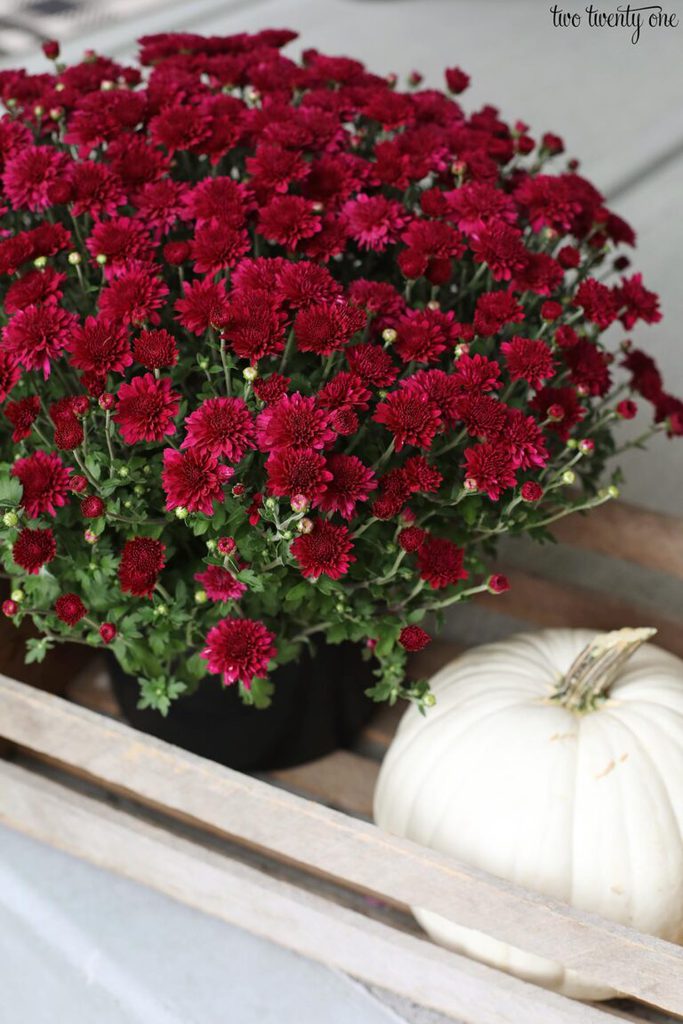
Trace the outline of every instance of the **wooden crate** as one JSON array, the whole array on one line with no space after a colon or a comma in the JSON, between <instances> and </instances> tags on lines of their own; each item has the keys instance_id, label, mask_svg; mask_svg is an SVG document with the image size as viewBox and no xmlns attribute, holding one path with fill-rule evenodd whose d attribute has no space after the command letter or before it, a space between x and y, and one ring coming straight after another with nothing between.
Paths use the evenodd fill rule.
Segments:
<instances>
[{"instance_id":1,"label":"wooden crate","mask_svg":"<svg viewBox=\"0 0 683 1024\"><path fill-rule=\"evenodd\" d=\"M372 795L381 757L390 742L402 709L383 708L366 729L356 750L336 752L312 764L257 778L243 775L132 730L119 720L104 661L96 660L68 686L67 699L0 675L0 735L8 742L0 766L0 820L43 841L157 889L206 912L467 1024L607 1023L616 1016L631 1020L669 1021L683 1014L683 949L515 886L409 841L384 834L370 823ZM539 955L555 959L628 997L598 1006L575 1002L436 946L424 936L407 909L416 904ZM683 521L616 504L564 524L557 536L566 544L627 561L683 581ZM512 591L494 604L517 619L545 625L610 627L646 623L658 626L661 645L683 655L683 640L676 616L640 611L629 602L517 573ZM431 673L457 652L450 644L433 644L412 664L415 674Z\"/></svg>"}]
</instances>

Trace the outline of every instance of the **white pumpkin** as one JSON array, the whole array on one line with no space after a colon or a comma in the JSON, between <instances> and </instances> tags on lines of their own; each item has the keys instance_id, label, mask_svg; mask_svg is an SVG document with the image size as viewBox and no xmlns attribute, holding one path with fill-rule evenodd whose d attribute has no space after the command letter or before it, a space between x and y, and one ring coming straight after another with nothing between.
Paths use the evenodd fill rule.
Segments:
<instances>
[{"instance_id":1,"label":"white pumpkin","mask_svg":"<svg viewBox=\"0 0 683 1024\"><path fill-rule=\"evenodd\" d=\"M604 635L582 630L550 630L511 638L470 651L441 670L431 682L437 704L424 716L414 707L407 710L383 764L375 793L375 819L381 828L457 858L500 877L672 942L683 942L683 661L651 644L640 646L654 630L624 630ZM416 918L436 941L494 966L576 998L605 999L617 994L547 960L453 923L436 914L413 907Z\"/></svg>"}]
</instances>

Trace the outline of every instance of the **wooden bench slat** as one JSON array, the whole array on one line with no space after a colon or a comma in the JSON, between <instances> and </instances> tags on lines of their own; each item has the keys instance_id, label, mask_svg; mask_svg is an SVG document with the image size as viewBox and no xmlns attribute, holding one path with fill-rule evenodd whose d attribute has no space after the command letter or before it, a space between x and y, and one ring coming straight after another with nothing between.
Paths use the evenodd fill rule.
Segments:
<instances>
[{"instance_id":1,"label":"wooden bench slat","mask_svg":"<svg viewBox=\"0 0 683 1024\"><path fill-rule=\"evenodd\" d=\"M515 886L410 841L385 834L374 826L207 761L51 695L0 676L0 730L8 739L81 768L106 784L128 788L143 802L147 800L238 839L391 901L423 907L533 953L555 959L595 981L674 1012L683 1013L683 949Z\"/></svg>"},{"instance_id":2,"label":"wooden bench slat","mask_svg":"<svg viewBox=\"0 0 683 1024\"><path fill-rule=\"evenodd\" d=\"M584 515L570 515L553 525L552 530L557 539L574 547L592 551L619 559L683 579L683 519L639 508L620 502L610 502Z\"/></svg>"},{"instance_id":3,"label":"wooden bench slat","mask_svg":"<svg viewBox=\"0 0 683 1024\"><path fill-rule=\"evenodd\" d=\"M683 631L679 623L665 618L660 614L596 591L551 580L513 569L509 571L510 591L502 595L481 594L474 600L485 609L545 627L586 628L606 630L627 626L655 626L658 631L655 643L683 658Z\"/></svg>"},{"instance_id":4,"label":"wooden bench slat","mask_svg":"<svg viewBox=\"0 0 683 1024\"><path fill-rule=\"evenodd\" d=\"M102 867L154 888L197 909L369 983L397 992L416 1002L469 1024L510 1024L511 1020L534 1024L608 1024L612 1017L599 1009L570 1000L447 951L427 941L406 934L255 869L223 857L208 849L11 764L0 764L0 821Z\"/></svg>"}]
</instances>

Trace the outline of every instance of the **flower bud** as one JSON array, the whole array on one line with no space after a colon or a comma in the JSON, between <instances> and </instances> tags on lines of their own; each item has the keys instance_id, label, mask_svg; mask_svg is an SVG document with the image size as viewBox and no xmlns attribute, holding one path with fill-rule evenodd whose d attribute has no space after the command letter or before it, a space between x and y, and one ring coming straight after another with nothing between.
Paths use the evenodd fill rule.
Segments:
<instances>
[{"instance_id":1,"label":"flower bud","mask_svg":"<svg viewBox=\"0 0 683 1024\"><path fill-rule=\"evenodd\" d=\"M205 370L209 370L210 362L209 358L204 356L205 357L199 357L197 360L200 369Z\"/></svg>"},{"instance_id":2,"label":"flower bud","mask_svg":"<svg viewBox=\"0 0 683 1024\"><path fill-rule=\"evenodd\" d=\"M43 256L39 256L34 259L33 264L36 269L44 269L47 265L47 257Z\"/></svg>"},{"instance_id":3,"label":"flower bud","mask_svg":"<svg viewBox=\"0 0 683 1024\"><path fill-rule=\"evenodd\" d=\"M510 586L508 578L502 574L495 574L491 576L487 582L487 587L490 593L497 594L503 593L509 590Z\"/></svg>"},{"instance_id":4,"label":"flower bud","mask_svg":"<svg viewBox=\"0 0 683 1024\"><path fill-rule=\"evenodd\" d=\"M145 494L146 489L144 485L139 483L134 486L133 490L135 495L139 497Z\"/></svg>"},{"instance_id":5,"label":"flower bud","mask_svg":"<svg viewBox=\"0 0 683 1024\"><path fill-rule=\"evenodd\" d=\"M105 266L107 262L107 258L106 254L101 253L96 255L95 259L96 263L100 266Z\"/></svg>"},{"instance_id":6,"label":"flower bud","mask_svg":"<svg viewBox=\"0 0 683 1024\"><path fill-rule=\"evenodd\" d=\"M110 622L104 622L99 628L99 634L104 644L108 644L113 641L117 634L117 628Z\"/></svg>"},{"instance_id":7,"label":"flower bud","mask_svg":"<svg viewBox=\"0 0 683 1024\"><path fill-rule=\"evenodd\" d=\"M579 442L574 438L569 438L566 442L566 447L571 450L575 450L579 448Z\"/></svg>"},{"instance_id":8,"label":"flower bud","mask_svg":"<svg viewBox=\"0 0 683 1024\"><path fill-rule=\"evenodd\" d=\"M382 333L382 338L384 342L388 344L392 344L396 341L397 337L397 333L395 329L391 328L385 328Z\"/></svg>"},{"instance_id":9,"label":"flower bud","mask_svg":"<svg viewBox=\"0 0 683 1024\"><path fill-rule=\"evenodd\" d=\"M548 418L554 421L560 421L564 418L565 412L563 407L559 404L556 403L549 406L547 412Z\"/></svg>"},{"instance_id":10,"label":"flower bud","mask_svg":"<svg viewBox=\"0 0 683 1024\"><path fill-rule=\"evenodd\" d=\"M37 118L41 118L45 112L43 106L39 104L36 104L33 109L34 114Z\"/></svg>"},{"instance_id":11,"label":"flower bud","mask_svg":"<svg viewBox=\"0 0 683 1024\"><path fill-rule=\"evenodd\" d=\"M82 258L79 252L73 251L68 254L67 258L67 262L72 266L78 265L82 262Z\"/></svg>"},{"instance_id":12,"label":"flower bud","mask_svg":"<svg viewBox=\"0 0 683 1024\"><path fill-rule=\"evenodd\" d=\"M106 79L101 82L100 87L102 91L112 91L115 87L115 82Z\"/></svg>"},{"instance_id":13,"label":"flower bud","mask_svg":"<svg viewBox=\"0 0 683 1024\"><path fill-rule=\"evenodd\" d=\"M175 508L175 516L180 520L184 520L188 518L189 512L187 508L183 506L179 506Z\"/></svg>"},{"instance_id":14,"label":"flower bud","mask_svg":"<svg viewBox=\"0 0 683 1024\"><path fill-rule=\"evenodd\" d=\"M200 589L195 591L194 598L195 603L199 605L207 603L208 597L206 590Z\"/></svg>"},{"instance_id":15,"label":"flower bud","mask_svg":"<svg viewBox=\"0 0 683 1024\"><path fill-rule=\"evenodd\" d=\"M437 701L436 695L432 692L428 692L423 698L422 702L425 707L432 707L436 705Z\"/></svg>"},{"instance_id":16,"label":"flower bud","mask_svg":"<svg viewBox=\"0 0 683 1024\"><path fill-rule=\"evenodd\" d=\"M21 603L25 598L25 594L23 590L19 589L14 589L10 595L11 599L17 603Z\"/></svg>"},{"instance_id":17,"label":"flower bud","mask_svg":"<svg viewBox=\"0 0 683 1024\"><path fill-rule=\"evenodd\" d=\"M277 501L274 498L270 497L265 500L264 505L267 510L272 511L276 510L278 505Z\"/></svg>"},{"instance_id":18,"label":"flower bud","mask_svg":"<svg viewBox=\"0 0 683 1024\"><path fill-rule=\"evenodd\" d=\"M543 489L536 481L527 481L521 487L520 492L522 499L527 502L533 503L539 501L543 496Z\"/></svg>"},{"instance_id":19,"label":"flower bud","mask_svg":"<svg viewBox=\"0 0 683 1024\"><path fill-rule=\"evenodd\" d=\"M300 534L309 534L313 531L314 525L311 519L304 517L299 522L297 525L297 529Z\"/></svg>"},{"instance_id":20,"label":"flower bud","mask_svg":"<svg viewBox=\"0 0 683 1024\"><path fill-rule=\"evenodd\" d=\"M57 40L49 39L51 40L46 40L42 43L41 48L46 57L51 60L56 60L60 55L60 45Z\"/></svg>"},{"instance_id":21,"label":"flower bud","mask_svg":"<svg viewBox=\"0 0 683 1024\"><path fill-rule=\"evenodd\" d=\"M243 370L242 375L246 381L251 382L258 378L259 374L257 367L253 366L248 366Z\"/></svg>"},{"instance_id":22,"label":"flower bud","mask_svg":"<svg viewBox=\"0 0 683 1024\"><path fill-rule=\"evenodd\" d=\"M236 541L231 537L222 537L217 541L216 546L218 551L225 556L228 556L232 554L236 547Z\"/></svg>"},{"instance_id":23,"label":"flower bud","mask_svg":"<svg viewBox=\"0 0 683 1024\"><path fill-rule=\"evenodd\" d=\"M99 496L91 495L83 499L80 504L81 514L86 518L97 518L103 515L106 509L105 502Z\"/></svg>"},{"instance_id":24,"label":"flower bud","mask_svg":"<svg viewBox=\"0 0 683 1024\"><path fill-rule=\"evenodd\" d=\"M459 358L463 355L468 354L469 350L469 343L465 342L461 342L456 345L454 349L454 355L455 359Z\"/></svg>"},{"instance_id":25,"label":"flower bud","mask_svg":"<svg viewBox=\"0 0 683 1024\"><path fill-rule=\"evenodd\" d=\"M623 419L630 420L636 416L638 411L638 407L636 403L629 399L624 399L617 404L616 409L617 414Z\"/></svg>"},{"instance_id":26,"label":"flower bud","mask_svg":"<svg viewBox=\"0 0 683 1024\"><path fill-rule=\"evenodd\" d=\"M115 403L115 397L110 393L104 392L98 399L98 403L101 409L105 411L108 411L112 409Z\"/></svg>"},{"instance_id":27,"label":"flower bud","mask_svg":"<svg viewBox=\"0 0 683 1024\"><path fill-rule=\"evenodd\" d=\"M592 454L595 449L595 442L590 438L583 438L579 443L579 451L583 454Z\"/></svg>"},{"instance_id":28,"label":"flower bud","mask_svg":"<svg viewBox=\"0 0 683 1024\"><path fill-rule=\"evenodd\" d=\"M573 485L576 480L576 475L574 471L570 469L563 471L561 479L563 484L568 485Z\"/></svg>"},{"instance_id":29,"label":"flower bud","mask_svg":"<svg viewBox=\"0 0 683 1024\"><path fill-rule=\"evenodd\" d=\"M118 469L118 474L120 478L125 479L129 478L129 471L128 467L124 465Z\"/></svg>"},{"instance_id":30,"label":"flower bud","mask_svg":"<svg viewBox=\"0 0 683 1024\"><path fill-rule=\"evenodd\" d=\"M207 540L206 544L208 552L214 552L217 547L217 542L212 538Z\"/></svg>"},{"instance_id":31,"label":"flower bud","mask_svg":"<svg viewBox=\"0 0 683 1024\"><path fill-rule=\"evenodd\" d=\"M607 488L607 492L608 496L612 499L617 499L620 495L620 491L618 487L614 485L612 485Z\"/></svg>"},{"instance_id":32,"label":"flower bud","mask_svg":"<svg viewBox=\"0 0 683 1024\"><path fill-rule=\"evenodd\" d=\"M19 518L18 514L14 511L10 510L5 513L2 518L3 525L9 528L15 527L19 523Z\"/></svg>"},{"instance_id":33,"label":"flower bud","mask_svg":"<svg viewBox=\"0 0 683 1024\"><path fill-rule=\"evenodd\" d=\"M292 497L290 502L292 510L297 513L301 512L302 513L308 510L309 502L305 496L301 494L297 494Z\"/></svg>"},{"instance_id":34,"label":"flower bud","mask_svg":"<svg viewBox=\"0 0 683 1024\"><path fill-rule=\"evenodd\" d=\"M91 530L87 528L84 533L84 539L88 544L95 545L98 541L98 535Z\"/></svg>"},{"instance_id":35,"label":"flower bud","mask_svg":"<svg viewBox=\"0 0 683 1024\"><path fill-rule=\"evenodd\" d=\"M1 608L4 615L9 618L13 617L17 614L19 610L19 606L15 601L8 599L3 602Z\"/></svg>"},{"instance_id":36,"label":"flower bud","mask_svg":"<svg viewBox=\"0 0 683 1024\"><path fill-rule=\"evenodd\" d=\"M167 615L168 609L166 605L162 603L154 607L154 615L160 617Z\"/></svg>"},{"instance_id":37,"label":"flower bud","mask_svg":"<svg viewBox=\"0 0 683 1024\"><path fill-rule=\"evenodd\" d=\"M463 485L464 489L469 492L474 492L478 490L478 485L476 480L470 477L465 479Z\"/></svg>"}]
</instances>

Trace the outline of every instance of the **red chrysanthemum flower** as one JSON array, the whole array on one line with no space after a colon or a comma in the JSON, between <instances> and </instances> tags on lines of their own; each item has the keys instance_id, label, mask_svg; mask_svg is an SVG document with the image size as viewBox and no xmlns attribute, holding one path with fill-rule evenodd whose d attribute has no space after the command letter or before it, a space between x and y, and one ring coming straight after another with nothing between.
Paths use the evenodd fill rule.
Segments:
<instances>
[{"instance_id":1,"label":"red chrysanthemum flower","mask_svg":"<svg viewBox=\"0 0 683 1024\"><path fill-rule=\"evenodd\" d=\"M273 288L279 302L293 309L305 309L312 304L333 301L342 294L342 287L332 276L327 268L307 260L293 262L279 258L267 260L257 260L252 262L251 269L254 274L257 264L263 280L249 282L240 280L240 287L268 290ZM271 285L268 280L270 273L268 266L272 264L274 279Z\"/></svg>"},{"instance_id":2,"label":"red chrysanthemum flower","mask_svg":"<svg viewBox=\"0 0 683 1024\"><path fill-rule=\"evenodd\" d=\"M532 416L527 416L523 410L510 407L507 411L507 418L500 438L510 449L516 462L521 469L544 468L550 458L542 431Z\"/></svg>"},{"instance_id":3,"label":"red chrysanthemum flower","mask_svg":"<svg viewBox=\"0 0 683 1024\"><path fill-rule=\"evenodd\" d=\"M101 318L88 317L83 325L76 326L70 337L66 347L70 355L71 364L78 369L103 376L110 372L121 373L133 362L125 326L105 321Z\"/></svg>"},{"instance_id":4,"label":"red chrysanthemum flower","mask_svg":"<svg viewBox=\"0 0 683 1024\"><path fill-rule=\"evenodd\" d=\"M454 228L440 221L416 220L402 233L402 240L407 246L399 255L398 262L401 270L406 277L414 279L424 276L433 284L446 284L450 279L452 270L450 261L463 255L465 247L459 234Z\"/></svg>"},{"instance_id":5,"label":"red chrysanthemum flower","mask_svg":"<svg viewBox=\"0 0 683 1024\"><path fill-rule=\"evenodd\" d=\"M40 399L36 396L31 396L15 402L8 403L3 410L5 416L13 426L12 441L16 443L30 436L33 425L40 411Z\"/></svg>"},{"instance_id":6,"label":"red chrysanthemum flower","mask_svg":"<svg viewBox=\"0 0 683 1024\"><path fill-rule=\"evenodd\" d=\"M257 419L258 445L263 452L279 448L321 449L333 443L337 436L329 424L329 414L318 407L314 397L302 396L298 391L291 395L285 395L280 401L264 410Z\"/></svg>"},{"instance_id":7,"label":"red chrysanthemum flower","mask_svg":"<svg viewBox=\"0 0 683 1024\"><path fill-rule=\"evenodd\" d=\"M194 579L205 591L209 599L216 602L226 602L239 599L246 590L246 585L238 580L230 571L221 566L211 564L202 572L195 574Z\"/></svg>"},{"instance_id":8,"label":"red chrysanthemum flower","mask_svg":"<svg viewBox=\"0 0 683 1024\"><path fill-rule=\"evenodd\" d=\"M299 449L283 448L272 453L266 463L268 493L275 496L294 497L300 495L312 505L319 505L333 474L327 469L325 457L312 449Z\"/></svg>"},{"instance_id":9,"label":"red chrysanthemum flower","mask_svg":"<svg viewBox=\"0 0 683 1024\"><path fill-rule=\"evenodd\" d=\"M222 620L208 632L202 656L208 663L208 672L222 676L223 684L227 686L239 681L245 688L249 689L254 678L262 678L267 674L269 662L276 656L277 651L274 645L275 635L267 629L263 623L251 619L241 618L227 618Z\"/></svg>"},{"instance_id":10,"label":"red chrysanthemum flower","mask_svg":"<svg viewBox=\"0 0 683 1024\"><path fill-rule=\"evenodd\" d=\"M427 308L423 310L409 310L396 324L397 338L395 349L404 363L417 362L429 363L437 361L446 348L455 344L458 338L458 327L453 312L443 312L438 309Z\"/></svg>"},{"instance_id":11,"label":"red chrysanthemum flower","mask_svg":"<svg viewBox=\"0 0 683 1024\"><path fill-rule=\"evenodd\" d=\"M139 220L123 217L115 217L108 220L99 222L95 224L85 245L93 258L99 257L106 259L107 274L112 269L133 261L147 262L152 259L154 250L150 236L144 225Z\"/></svg>"},{"instance_id":12,"label":"red chrysanthemum flower","mask_svg":"<svg viewBox=\"0 0 683 1024\"><path fill-rule=\"evenodd\" d=\"M180 398L172 389L170 380L165 378L157 380L151 372L141 376L135 377L128 383L123 383L118 390L116 411L114 417L124 441L128 444L135 444L141 441L159 441L176 430L174 419L179 410Z\"/></svg>"},{"instance_id":13,"label":"red chrysanthemum flower","mask_svg":"<svg viewBox=\"0 0 683 1024\"><path fill-rule=\"evenodd\" d=\"M35 529L23 528L19 534L12 548L13 561L30 574L37 574L44 565L52 561L56 554L56 544L52 529Z\"/></svg>"},{"instance_id":14,"label":"red chrysanthemum flower","mask_svg":"<svg viewBox=\"0 0 683 1024\"><path fill-rule=\"evenodd\" d=\"M424 542L427 536L426 531L416 526L409 526L400 531L397 538L399 546L405 551L410 553L418 551Z\"/></svg>"},{"instance_id":15,"label":"red chrysanthemum flower","mask_svg":"<svg viewBox=\"0 0 683 1024\"><path fill-rule=\"evenodd\" d=\"M250 249L250 241L246 230L218 221L205 223L198 227L191 245L191 257L194 261L195 273L212 275L226 268L234 267Z\"/></svg>"},{"instance_id":16,"label":"red chrysanthemum flower","mask_svg":"<svg viewBox=\"0 0 683 1024\"><path fill-rule=\"evenodd\" d=\"M272 404L279 401L287 392L290 381L290 379L276 373L272 373L268 378L258 378L253 382L252 387L255 394L258 399L265 404Z\"/></svg>"},{"instance_id":17,"label":"red chrysanthemum flower","mask_svg":"<svg viewBox=\"0 0 683 1024\"><path fill-rule=\"evenodd\" d=\"M167 331L162 328L157 330L144 330L133 342L133 356L135 360L147 369L152 370L171 367L176 365L178 361L178 350L175 338Z\"/></svg>"},{"instance_id":18,"label":"red chrysanthemum flower","mask_svg":"<svg viewBox=\"0 0 683 1024\"><path fill-rule=\"evenodd\" d=\"M519 465L512 449L502 444L485 441L464 451L464 466L466 479L474 482L476 489L487 494L492 501L497 501L503 491L516 485L516 471Z\"/></svg>"},{"instance_id":19,"label":"red chrysanthemum flower","mask_svg":"<svg viewBox=\"0 0 683 1024\"><path fill-rule=\"evenodd\" d=\"M450 92L457 94L462 93L468 86L470 82L470 77L458 67L453 67L445 70L445 78L447 86Z\"/></svg>"},{"instance_id":20,"label":"red chrysanthemum flower","mask_svg":"<svg viewBox=\"0 0 683 1024\"><path fill-rule=\"evenodd\" d=\"M530 404L531 408L538 413L544 419L548 419L550 407L557 406L561 415L557 417L552 417L553 421L547 424L546 428L558 434L561 440L567 440L573 427L583 419L587 410L581 405L574 387L554 387L546 386L536 394Z\"/></svg>"},{"instance_id":21,"label":"red chrysanthemum flower","mask_svg":"<svg viewBox=\"0 0 683 1024\"><path fill-rule=\"evenodd\" d=\"M472 236L469 242L476 263L486 263L494 280L503 280L508 281L515 275L525 270L528 263L528 254L522 242L522 236L520 231L504 223L495 223Z\"/></svg>"},{"instance_id":22,"label":"red chrysanthemum flower","mask_svg":"<svg viewBox=\"0 0 683 1024\"><path fill-rule=\"evenodd\" d=\"M338 579L347 573L351 563L357 559L351 554L353 545L346 527L320 519L315 521L312 532L300 535L291 543L290 550L299 565L303 576L316 579L323 574L333 579Z\"/></svg>"},{"instance_id":23,"label":"red chrysanthemum flower","mask_svg":"<svg viewBox=\"0 0 683 1024\"><path fill-rule=\"evenodd\" d=\"M453 376L454 381L463 393L478 393L499 389L502 385L499 379L500 373L500 364L481 355L471 356L464 354L458 358Z\"/></svg>"},{"instance_id":24,"label":"red chrysanthemum flower","mask_svg":"<svg viewBox=\"0 0 683 1024\"><path fill-rule=\"evenodd\" d=\"M87 613L87 609L82 600L76 593L66 593L57 598L55 605L55 612L58 618L66 624L71 627L75 626Z\"/></svg>"},{"instance_id":25,"label":"red chrysanthemum flower","mask_svg":"<svg viewBox=\"0 0 683 1024\"><path fill-rule=\"evenodd\" d=\"M459 188L442 194L447 206L449 217L453 219L461 231L468 235L475 235L492 223L503 222L513 225L517 219L517 213L514 202L507 194L491 184L483 182L469 182Z\"/></svg>"},{"instance_id":26,"label":"red chrysanthemum flower","mask_svg":"<svg viewBox=\"0 0 683 1024\"><path fill-rule=\"evenodd\" d=\"M57 508L66 505L68 498L70 469L64 466L59 456L55 453L49 454L39 450L28 456L16 461L10 473L21 482L23 489L21 504L29 518L35 519L44 513L54 517L57 513Z\"/></svg>"},{"instance_id":27,"label":"red chrysanthemum flower","mask_svg":"<svg viewBox=\"0 0 683 1024\"><path fill-rule=\"evenodd\" d=\"M401 451L406 444L423 448L430 448L434 439L443 422L438 407L428 399L424 392L414 387L390 393L383 402L379 403L373 417L375 421L384 425L393 434L396 451Z\"/></svg>"},{"instance_id":28,"label":"red chrysanthemum flower","mask_svg":"<svg viewBox=\"0 0 683 1024\"><path fill-rule=\"evenodd\" d=\"M464 558L464 551L450 540L427 535L418 551L418 563L420 578L424 580L434 589L442 589L468 577L467 571L463 568Z\"/></svg>"},{"instance_id":29,"label":"red chrysanthemum flower","mask_svg":"<svg viewBox=\"0 0 683 1024\"><path fill-rule=\"evenodd\" d=\"M512 381L523 379L535 389L543 387L543 381L552 377L555 371L555 366L549 346L541 340L519 337L515 337L509 341L503 342L500 347L502 352L506 359L509 374Z\"/></svg>"},{"instance_id":30,"label":"red chrysanthemum flower","mask_svg":"<svg viewBox=\"0 0 683 1024\"><path fill-rule=\"evenodd\" d=\"M185 283L182 297L176 301L174 308L178 314L177 319L184 328L197 335L205 333L209 328L221 325L225 321L227 306L226 284L224 280L214 283L210 276L190 283Z\"/></svg>"},{"instance_id":31,"label":"red chrysanthemum flower","mask_svg":"<svg viewBox=\"0 0 683 1024\"><path fill-rule=\"evenodd\" d=\"M103 319L124 324L143 324L147 321L154 324L158 323L160 318L157 311L162 307L169 290L166 284L157 277L150 269L132 265L124 270L101 291L99 298L99 310Z\"/></svg>"},{"instance_id":32,"label":"red chrysanthemum flower","mask_svg":"<svg viewBox=\"0 0 683 1024\"><path fill-rule=\"evenodd\" d=\"M354 199L346 203L342 209L343 222L346 233L363 249L381 252L385 250L388 245L397 241L403 228L408 224L409 218L407 211L399 202L387 198L380 194L371 196L360 192Z\"/></svg>"},{"instance_id":33,"label":"red chrysanthemum flower","mask_svg":"<svg viewBox=\"0 0 683 1024\"><path fill-rule=\"evenodd\" d=\"M345 346L357 332L365 327L366 317L365 312L342 301L337 301L313 304L298 313L294 322L294 328L297 345L300 351L312 352L322 356L327 356Z\"/></svg>"},{"instance_id":34,"label":"red chrysanthemum flower","mask_svg":"<svg viewBox=\"0 0 683 1024\"><path fill-rule=\"evenodd\" d=\"M190 512L200 512L208 516L213 514L214 502L223 500L223 486L232 473L228 467L220 466L211 454L191 448L184 452L180 452L174 449L166 449L163 454L162 485L167 497L166 506L167 512L177 508L185 508Z\"/></svg>"},{"instance_id":35,"label":"red chrysanthemum flower","mask_svg":"<svg viewBox=\"0 0 683 1024\"><path fill-rule=\"evenodd\" d=\"M597 396L605 395L609 390L611 382L611 377L608 365L608 355L595 344L586 338L579 338L575 344L564 349L563 354L564 361L570 369L570 380L582 393Z\"/></svg>"},{"instance_id":36,"label":"red chrysanthemum flower","mask_svg":"<svg viewBox=\"0 0 683 1024\"><path fill-rule=\"evenodd\" d=\"M474 329L477 334L485 337L496 334L505 324L524 321L526 315L523 307L511 293L503 291L486 293L480 296L477 301L474 319Z\"/></svg>"},{"instance_id":37,"label":"red chrysanthemum flower","mask_svg":"<svg viewBox=\"0 0 683 1024\"><path fill-rule=\"evenodd\" d=\"M57 272L52 267L47 267L41 270L30 271L12 283L7 290L4 301L4 309L6 313L11 315L20 311L31 305L38 305L51 299L56 301L61 297L65 276Z\"/></svg>"},{"instance_id":38,"label":"red chrysanthemum flower","mask_svg":"<svg viewBox=\"0 0 683 1024\"><path fill-rule=\"evenodd\" d=\"M5 349L0 348L0 402L5 400L18 382L21 376L21 372L19 364L14 356Z\"/></svg>"},{"instance_id":39,"label":"red chrysanthemum flower","mask_svg":"<svg viewBox=\"0 0 683 1024\"><path fill-rule=\"evenodd\" d=\"M366 501L371 491L377 487L373 471L354 455L334 454L328 457L326 466L330 478L319 502L321 510L327 512L337 512L345 519L350 519L355 515L357 503Z\"/></svg>"},{"instance_id":40,"label":"red chrysanthemum flower","mask_svg":"<svg viewBox=\"0 0 683 1024\"><path fill-rule=\"evenodd\" d=\"M265 356L279 353L284 347L284 315L274 304L274 297L265 291L250 290L239 294L232 294L222 317L222 335L231 349L238 357L247 359L254 363Z\"/></svg>"},{"instance_id":41,"label":"red chrysanthemum flower","mask_svg":"<svg viewBox=\"0 0 683 1024\"><path fill-rule=\"evenodd\" d=\"M417 455L407 459L403 467L404 478L408 487L411 492L428 493L437 493L443 481L443 476L437 468L429 464L425 457Z\"/></svg>"},{"instance_id":42,"label":"red chrysanthemum flower","mask_svg":"<svg viewBox=\"0 0 683 1024\"><path fill-rule=\"evenodd\" d=\"M619 318L626 330L630 330L638 320L648 323L657 323L663 318L659 308L659 298L657 294L645 288L642 283L642 274L638 273L629 278L623 280L620 287L615 290L616 301L621 310Z\"/></svg>"},{"instance_id":43,"label":"red chrysanthemum flower","mask_svg":"<svg viewBox=\"0 0 683 1024\"><path fill-rule=\"evenodd\" d=\"M591 321L595 323L603 330L610 326L616 318L619 311L619 304L612 290L594 279L590 278L581 283L576 293L574 304L583 308L585 316Z\"/></svg>"},{"instance_id":44,"label":"red chrysanthemum flower","mask_svg":"<svg viewBox=\"0 0 683 1024\"><path fill-rule=\"evenodd\" d=\"M6 351L27 370L42 370L43 376L47 379L51 371L51 361L56 358L65 347L77 322L76 316L66 311L55 302L50 301L43 304L29 306L15 314L3 330L3 341Z\"/></svg>"},{"instance_id":45,"label":"red chrysanthemum flower","mask_svg":"<svg viewBox=\"0 0 683 1024\"><path fill-rule=\"evenodd\" d=\"M389 352L376 345L364 343L346 349L345 356L351 370L367 384L377 387L389 387L399 374L399 367L395 365Z\"/></svg>"},{"instance_id":46,"label":"red chrysanthemum flower","mask_svg":"<svg viewBox=\"0 0 683 1024\"><path fill-rule=\"evenodd\" d=\"M399 635L399 642L402 647L409 652L416 652L422 650L431 642L431 638L427 632L417 625L410 625L403 628Z\"/></svg>"},{"instance_id":47,"label":"red chrysanthemum flower","mask_svg":"<svg viewBox=\"0 0 683 1024\"><path fill-rule=\"evenodd\" d=\"M69 170L69 182L72 194L71 211L74 217L80 217L86 214L96 218L104 216L112 217L116 215L119 206L124 205L126 198L120 178L106 165L90 160L75 163Z\"/></svg>"},{"instance_id":48,"label":"red chrysanthemum flower","mask_svg":"<svg viewBox=\"0 0 683 1024\"><path fill-rule=\"evenodd\" d=\"M7 160L2 178L5 193L13 208L17 210L24 208L34 211L39 211L51 206L50 190L64 173L69 160L66 154L52 146L31 146L22 149Z\"/></svg>"},{"instance_id":49,"label":"red chrysanthemum flower","mask_svg":"<svg viewBox=\"0 0 683 1024\"><path fill-rule=\"evenodd\" d=\"M222 456L233 462L239 462L247 450L255 447L254 437L256 432L254 422L245 402L240 398L228 398L218 397L205 400L185 421L187 433L181 448L195 447L199 452L207 452L218 458Z\"/></svg>"},{"instance_id":50,"label":"red chrysanthemum flower","mask_svg":"<svg viewBox=\"0 0 683 1024\"><path fill-rule=\"evenodd\" d=\"M258 224L258 231L266 240L283 246L290 251L295 251L303 240L310 238L320 231L322 224L321 218L311 202L298 195L275 196L261 209Z\"/></svg>"},{"instance_id":51,"label":"red chrysanthemum flower","mask_svg":"<svg viewBox=\"0 0 683 1024\"><path fill-rule=\"evenodd\" d=\"M118 570L118 574L121 590L134 596L141 597L151 597L157 582L158 577L165 565L165 546L161 541L148 537L135 537L125 542Z\"/></svg>"}]
</instances>

